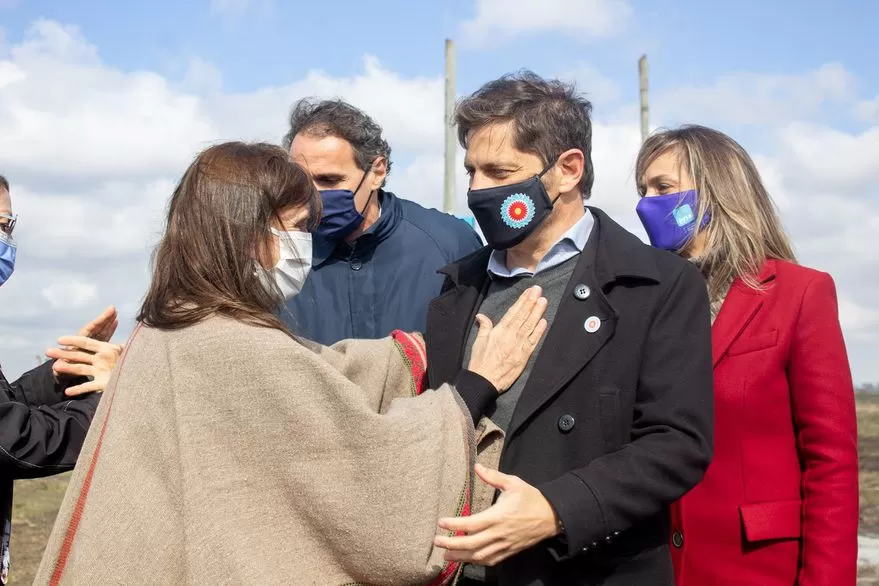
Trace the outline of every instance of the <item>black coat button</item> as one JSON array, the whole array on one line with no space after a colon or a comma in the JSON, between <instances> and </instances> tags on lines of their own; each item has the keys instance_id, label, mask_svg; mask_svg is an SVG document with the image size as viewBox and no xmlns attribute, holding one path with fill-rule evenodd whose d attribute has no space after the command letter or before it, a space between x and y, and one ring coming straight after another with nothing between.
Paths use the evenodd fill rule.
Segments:
<instances>
[{"instance_id":1,"label":"black coat button","mask_svg":"<svg viewBox=\"0 0 879 586\"><path fill-rule=\"evenodd\" d=\"M362 267L362 261L355 259L356 260L352 260L350 265L353 271L359 271Z\"/></svg>"},{"instance_id":2,"label":"black coat button","mask_svg":"<svg viewBox=\"0 0 879 586\"><path fill-rule=\"evenodd\" d=\"M559 430L563 433L567 433L571 431L575 425L575 418L567 413L559 418L558 422L558 426Z\"/></svg>"},{"instance_id":3,"label":"black coat button","mask_svg":"<svg viewBox=\"0 0 879 586\"><path fill-rule=\"evenodd\" d=\"M677 548L681 548L684 540L683 535L680 531L675 531L672 536L672 541L673 545Z\"/></svg>"},{"instance_id":4,"label":"black coat button","mask_svg":"<svg viewBox=\"0 0 879 586\"><path fill-rule=\"evenodd\" d=\"M588 285L582 284L577 284L574 289L573 293L575 298L579 300L585 300L591 295L591 291Z\"/></svg>"}]
</instances>

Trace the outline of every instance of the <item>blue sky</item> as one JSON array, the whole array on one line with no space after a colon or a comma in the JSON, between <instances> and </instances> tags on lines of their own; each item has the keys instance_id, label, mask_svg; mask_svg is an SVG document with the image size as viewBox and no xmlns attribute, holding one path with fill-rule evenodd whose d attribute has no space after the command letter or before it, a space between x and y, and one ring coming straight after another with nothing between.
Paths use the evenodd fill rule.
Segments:
<instances>
[{"instance_id":1,"label":"blue sky","mask_svg":"<svg viewBox=\"0 0 879 586\"><path fill-rule=\"evenodd\" d=\"M126 336L149 275L148 256L161 230L162 211L173 183L194 155L207 144L224 139L281 140L290 104L304 95L341 96L364 108L383 125L395 153L389 188L427 206L439 206L442 192L442 104L444 39L457 40L459 94L468 93L493 77L522 68L573 81L593 100L596 121L593 154L597 179L593 202L643 238L634 210L636 199L631 167L639 144L637 58L645 52L649 59L652 126L699 122L728 132L753 154L803 263L831 273L838 285L841 317L857 381L879 381L879 302L879 248L872 244L879 229L879 71L875 61L875 23L879 21L879 3L860 0L699 2L692 0L479 0L296 2L277 0L204 0L142 3L101 0L0 0L0 171L12 179L20 245L16 275L2 288L0 358L9 375L25 370L55 337L73 330L112 302L124 317L119 336ZM466 181L460 168L457 175L458 213L465 214Z\"/></svg>"},{"instance_id":2,"label":"blue sky","mask_svg":"<svg viewBox=\"0 0 879 586\"><path fill-rule=\"evenodd\" d=\"M107 0L50 0L26 2L19 0L0 14L8 41L16 42L35 19L42 18L76 24L90 42L98 46L105 61L120 68L157 70L180 75L180 59L195 55L221 67L226 91L245 91L302 77L310 69L319 68L340 76L358 72L364 52L376 55L388 68L407 76L434 75L443 69L443 39L457 36L460 22L475 15L474 3L469 0L385 0L369 3L349 1L291 2L251 0L237 17L212 11L210 0L135 2ZM847 0L830 3L813 0L740 0L736 2L708 2L693 0L640 0L631 2L633 15L618 36L597 41L561 34L531 34L478 51L459 46L459 86L463 92L474 89L488 78L525 66L547 75L587 62L617 82L630 96L638 95L634 61L644 52L651 56L651 86L657 89L711 79L720 72L749 71L777 74L808 70L829 62L844 62L848 70L858 76L864 93L875 94L879 88L874 52L864 48L875 47L875 23L879 21L879 3Z\"/></svg>"}]
</instances>

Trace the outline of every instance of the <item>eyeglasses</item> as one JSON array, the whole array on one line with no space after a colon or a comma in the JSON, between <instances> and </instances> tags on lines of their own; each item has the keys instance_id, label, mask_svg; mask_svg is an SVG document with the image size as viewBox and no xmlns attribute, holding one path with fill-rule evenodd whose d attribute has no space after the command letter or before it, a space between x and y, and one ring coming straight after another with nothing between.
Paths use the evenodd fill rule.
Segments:
<instances>
[{"instance_id":1,"label":"eyeglasses","mask_svg":"<svg viewBox=\"0 0 879 586\"><path fill-rule=\"evenodd\" d=\"M11 236L17 221L17 216L13 215L5 214L0 213L0 230L7 235Z\"/></svg>"}]
</instances>

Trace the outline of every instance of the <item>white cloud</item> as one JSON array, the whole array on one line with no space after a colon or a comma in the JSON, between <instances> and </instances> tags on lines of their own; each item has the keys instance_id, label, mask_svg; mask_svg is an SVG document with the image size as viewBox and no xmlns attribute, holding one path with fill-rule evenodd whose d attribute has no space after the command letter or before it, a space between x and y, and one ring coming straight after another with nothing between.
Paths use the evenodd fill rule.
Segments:
<instances>
[{"instance_id":1,"label":"white cloud","mask_svg":"<svg viewBox=\"0 0 879 586\"><path fill-rule=\"evenodd\" d=\"M475 17L460 24L462 40L472 45L490 47L507 41L519 35L533 33L555 32L585 40L605 37L615 34L625 25L632 13L628 0L543 0L539 2L528 0L475 0Z\"/></svg>"},{"instance_id":2,"label":"white cloud","mask_svg":"<svg viewBox=\"0 0 879 586\"><path fill-rule=\"evenodd\" d=\"M47 301L52 309L67 311L82 309L96 299L98 288L96 282L86 281L75 275L56 275L50 284L43 288L41 292L42 297Z\"/></svg>"},{"instance_id":3,"label":"white cloud","mask_svg":"<svg viewBox=\"0 0 879 586\"><path fill-rule=\"evenodd\" d=\"M24 42L12 48L11 59L0 64L0 82L5 81L0 112L0 157L8 174L96 178L149 176L157 172L178 173L181 160L189 159L204 143L217 135L217 131L202 111L200 97L175 92L164 78L152 72L123 73L103 66L94 47L88 44L76 29L48 21L39 21L29 31Z\"/></svg>"},{"instance_id":4,"label":"white cloud","mask_svg":"<svg viewBox=\"0 0 879 586\"><path fill-rule=\"evenodd\" d=\"M594 107L618 102L620 95L620 88L614 80L604 75L596 68L587 64L580 64L579 66L553 76L566 81L574 82L578 91L584 93L592 103Z\"/></svg>"},{"instance_id":5,"label":"white cloud","mask_svg":"<svg viewBox=\"0 0 879 586\"><path fill-rule=\"evenodd\" d=\"M855 106L855 113L856 117L864 121L879 124L879 95L877 97L871 100L867 100L859 101Z\"/></svg>"},{"instance_id":6,"label":"white cloud","mask_svg":"<svg viewBox=\"0 0 879 586\"><path fill-rule=\"evenodd\" d=\"M205 106L212 119L220 122L220 136L249 137L255 139L279 140L287 130L287 116L294 101L307 95L322 98L343 97L356 106L364 109L382 126L393 149L412 151L441 151L443 142L443 94L444 82L441 76L405 78L384 68L374 56L366 55L363 59L364 68L362 73L348 77L334 77L320 70L313 70L302 79L285 86L264 88L253 93L220 95L206 102Z\"/></svg>"},{"instance_id":7,"label":"white cloud","mask_svg":"<svg viewBox=\"0 0 879 586\"><path fill-rule=\"evenodd\" d=\"M751 73L730 73L719 76L712 84L704 85L682 86L661 93L651 104L651 114L662 120L689 121L709 120L742 125L774 124L803 119L820 111L823 106L849 102L854 98L855 78L841 64L831 63L802 74L778 75Z\"/></svg>"},{"instance_id":8,"label":"white cloud","mask_svg":"<svg viewBox=\"0 0 879 586\"><path fill-rule=\"evenodd\" d=\"M855 303L845 298L840 298L839 305L840 321L844 329L856 335L865 334L875 336L879 327L879 310L861 305Z\"/></svg>"},{"instance_id":9,"label":"white cloud","mask_svg":"<svg viewBox=\"0 0 879 586\"><path fill-rule=\"evenodd\" d=\"M879 125L864 130L858 133L850 133L814 124L797 123L780 128L779 137L788 165L798 168L803 172L798 177L799 182L815 187L826 189L847 190L857 189L871 182L879 168Z\"/></svg>"}]
</instances>

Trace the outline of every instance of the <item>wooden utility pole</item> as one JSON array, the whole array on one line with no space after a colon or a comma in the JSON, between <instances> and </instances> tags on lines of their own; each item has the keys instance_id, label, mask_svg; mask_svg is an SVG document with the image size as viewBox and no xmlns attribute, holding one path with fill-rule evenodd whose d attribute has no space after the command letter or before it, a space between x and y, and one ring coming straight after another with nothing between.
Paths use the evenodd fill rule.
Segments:
<instances>
[{"instance_id":1,"label":"wooden utility pole","mask_svg":"<svg viewBox=\"0 0 879 586\"><path fill-rule=\"evenodd\" d=\"M649 135L649 115L648 92L648 73L647 56L643 55L639 60L640 105L641 123L641 137L643 143Z\"/></svg>"},{"instance_id":2,"label":"wooden utility pole","mask_svg":"<svg viewBox=\"0 0 879 586\"><path fill-rule=\"evenodd\" d=\"M445 108L444 119L445 123L444 198L443 208L447 213L454 213L456 208L455 179L456 151L457 146L453 124L456 93L455 83L456 79L456 68L454 44L452 40L446 39L445 44Z\"/></svg>"}]
</instances>

